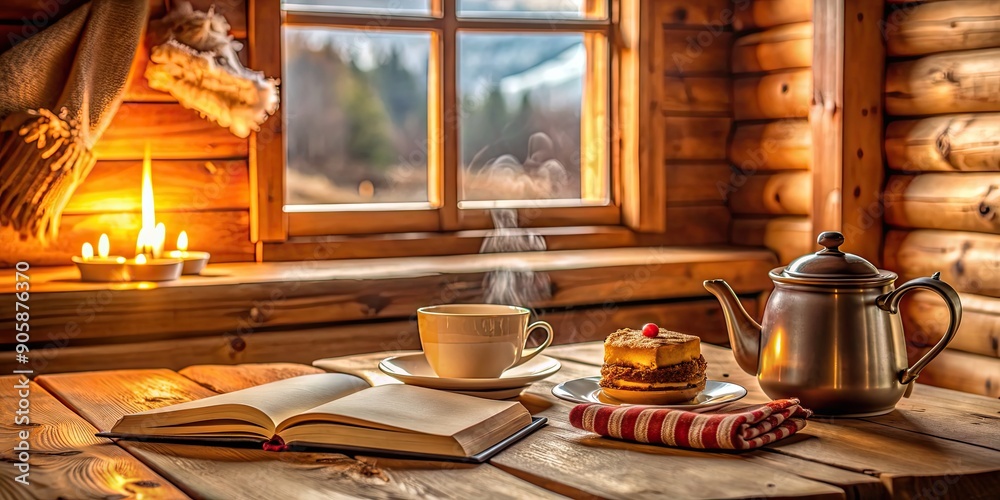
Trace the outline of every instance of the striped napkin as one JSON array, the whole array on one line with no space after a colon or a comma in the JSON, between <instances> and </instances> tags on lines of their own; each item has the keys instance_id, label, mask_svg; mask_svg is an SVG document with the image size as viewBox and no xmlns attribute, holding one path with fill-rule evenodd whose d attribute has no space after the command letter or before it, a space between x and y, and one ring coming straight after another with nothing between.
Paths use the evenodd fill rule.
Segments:
<instances>
[{"instance_id":1,"label":"striped napkin","mask_svg":"<svg viewBox=\"0 0 1000 500\"><path fill-rule=\"evenodd\" d=\"M632 441L688 448L707 449L742 450L754 449L790 436L806 426L806 420L813 412L801 407L798 399L782 399L732 412L708 414L695 413L690 411L642 406L616 406L597 404L580 404L570 411L570 422L575 427L609 437Z\"/></svg>"}]
</instances>

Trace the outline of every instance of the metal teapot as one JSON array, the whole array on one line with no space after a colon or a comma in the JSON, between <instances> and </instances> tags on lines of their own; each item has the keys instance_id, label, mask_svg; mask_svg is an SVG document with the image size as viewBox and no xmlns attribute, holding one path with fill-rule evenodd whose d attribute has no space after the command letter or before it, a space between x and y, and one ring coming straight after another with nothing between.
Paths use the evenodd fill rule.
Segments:
<instances>
[{"instance_id":1,"label":"metal teapot","mask_svg":"<svg viewBox=\"0 0 1000 500\"><path fill-rule=\"evenodd\" d=\"M861 257L840 251L845 236L838 232L823 232L817 242L825 248L814 254L803 256L768 273L775 287L767 302L760 325L744 310L732 288L723 280L707 280L703 285L722 303L732 349L739 366L748 373L756 376L762 390L772 399L798 397L804 406L821 415L852 417L880 415L891 411L925 366L947 346L959 328L962 312L960 298L952 287L939 279L939 275L912 279L894 290L895 273L877 268ZM906 292L921 288L932 290L943 298L950 312L950 322L947 331L938 343L912 366L908 366L904 334L898 311L899 301Z\"/></svg>"}]
</instances>

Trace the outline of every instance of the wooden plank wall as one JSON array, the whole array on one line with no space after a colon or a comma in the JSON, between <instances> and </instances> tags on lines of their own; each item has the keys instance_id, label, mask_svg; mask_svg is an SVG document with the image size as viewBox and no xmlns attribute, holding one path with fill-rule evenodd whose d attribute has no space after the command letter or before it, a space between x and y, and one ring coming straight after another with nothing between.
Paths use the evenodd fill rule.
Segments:
<instances>
[{"instance_id":1,"label":"wooden plank wall","mask_svg":"<svg viewBox=\"0 0 1000 500\"><path fill-rule=\"evenodd\" d=\"M667 232L673 235L692 235L677 239L680 245L726 243L731 216L723 201L731 173L725 157L726 142L732 126L732 99L728 63L732 39L731 22L736 14L732 0L661 0L653 3L650 23L652 51L651 66L650 142L642 146L651 149L650 162L666 169L667 197ZM699 226L695 233L689 229L693 222Z\"/></svg>"},{"instance_id":2,"label":"wooden plank wall","mask_svg":"<svg viewBox=\"0 0 1000 500\"><path fill-rule=\"evenodd\" d=\"M809 216L812 209L812 139L808 116L812 93L812 61L813 47L812 2L788 0L753 0L745 3L748 7L740 9L733 23L735 34L729 64L733 80L733 107L734 129L728 144L728 161L733 167L727 199L732 218L730 241L735 244L766 247L776 252L783 263L813 250L814 242Z\"/></svg>"},{"instance_id":3,"label":"wooden plank wall","mask_svg":"<svg viewBox=\"0 0 1000 500\"><path fill-rule=\"evenodd\" d=\"M141 161L146 141L151 144L153 163L153 182L158 220L167 225L167 248L171 248L180 230L187 230L193 247L211 252L213 262L253 261L254 249L250 239L248 141L232 135L229 131L199 117L197 112L182 108L170 95L149 89L143 76L148 55L146 48L142 46L136 55L124 102L103 137L94 147L99 163L66 206L58 240L45 248L32 241L21 241L17 234L7 228L0 229L0 267L9 267L19 260L28 261L32 266L68 265L71 255L78 255L83 242L96 243L101 232L109 233L114 253L131 255L140 224L140 197ZM84 2L80 0L7 0L0 5L0 53L61 18ZM240 40L246 38L246 5L244 0L191 0L196 9L206 10L212 5L230 21L233 35ZM160 18L167 11L169 0L150 0L150 19Z\"/></svg>"},{"instance_id":4,"label":"wooden plank wall","mask_svg":"<svg viewBox=\"0 0 1000 500\"><path fill-rule=\"evenodd\" d=\"M884 266L899 273L904 280L941 271L942 277L960 291L965 309L963 323L952 345L923 371L919 381L996 397L1000 396L1000 188L1000 3L990 0L951 0L916 4L888 3L884 28L888 56L885 87L885 106L888 117L885 141L888 180L884 192L886 234ZM922 354L941 337L949 315L935 294L918 294L902 308L911 360Z\"/></svg>"}]
</instances>

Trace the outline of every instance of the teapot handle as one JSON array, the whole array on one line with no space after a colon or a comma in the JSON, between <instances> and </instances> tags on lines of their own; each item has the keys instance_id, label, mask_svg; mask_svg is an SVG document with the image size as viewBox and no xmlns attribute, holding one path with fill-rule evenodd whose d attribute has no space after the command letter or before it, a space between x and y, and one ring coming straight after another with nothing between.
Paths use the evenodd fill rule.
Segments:
<instances>
[{"instance_id":1,"label":"teapot handle","mask_svg":"<svg viewBox=\"0 0 1000 500\"><path fill-rule=\"evenodd\" d=\"M908 281L895 290L879 296L876 302L878 307L892 314L896 314L901 297L907 292L917 289L926 289L936 292L945 302L950 312L950 322L946 332L933 348L929 351L910 367L900 372L899 377L900 383L906 385L916 379L922 369L935 357L942 352L954 337L960 324L962 315L962 306L958 293L948 284L940 280L940 272L935 272L932 277L922 277Z\"/></svg>"}]
</instances>

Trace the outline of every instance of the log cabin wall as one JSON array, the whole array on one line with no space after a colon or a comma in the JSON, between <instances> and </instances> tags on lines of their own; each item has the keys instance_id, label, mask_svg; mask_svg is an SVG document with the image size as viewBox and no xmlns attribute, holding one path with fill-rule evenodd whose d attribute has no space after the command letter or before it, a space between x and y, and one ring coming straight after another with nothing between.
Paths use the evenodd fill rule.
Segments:
<instances>
[{"instance_id":1,"label":"log cabin wall","mask_svg":"<svg viewBox=\"0 0 1000 500\"><path fill-rule=\"evenodd\" d=\"M83 242L95 244L103 231L109 234L113 252L128 254L135 245L135 237L140 226L140 194L142 159L146 142L150 143L157 219L167 226L167 248L171 248L180 230L186 230L191 240L191 247L210 251L213 262L253 261L254 247L250 240L250 190L248 160L248 141L234 136L227 130L199 117L197 112L182 108L172 96L148 88L143 74L148 56L146 48L141 46L135 59L124 101L108 129L95 146L98 162L86 180L70 199L61 222L59 238L46 248L32 241L23 241L9 228L0 228L0 267L11 267L19 260L26 260L33 266L68 265L71 256L78 255ZM52 24L85 2L81 0L5 0L0 6L0 53ZM206 10L212 5L227 18L237 39L245 39L247 31L245 0L189 0L196 9ZM150 0L150 19L158 19L166 13L169 0Z\"/></svg>"},{"instance_id":2,"label":"log cabin wall","mask_svg":"<svg viewBox=\"0 0 1000 500\"><path fill-rule=\"evenodd\" d=\"M782 264L811 251L815 243L809 216L812 206L812 137L808 119L812 89L813 26L811 1L783 0L754 0L740 10L733 23L735 34L730 61L733 84L733 117L736 123L728 145L728 159L733 168L727 200L733 218L729 240L735 244L767 247L777 253Z\"/></svg>"},{"instance_id":3,"label":"log cabin wall","mask_svg":"<svg viewBox=\"0 0 1000 500\"><path fill-rule=\"evenodd\" d=\"M989 0L950 0L917 4L890 3L886 10L885 28L887 55L885 107L889 119L884 137L888 179L884 193L886 236L884 250L884 266L899 273L903 280L937 272L960 292L965 311L960 331L947 350L925 368L920 382L996 397L1000 396L1000 13L1000 2ZM944 304L933 294L920 292L902 307L911 361L917 358L939 339L949 320Z\"/></svg>"}]
</instances>

